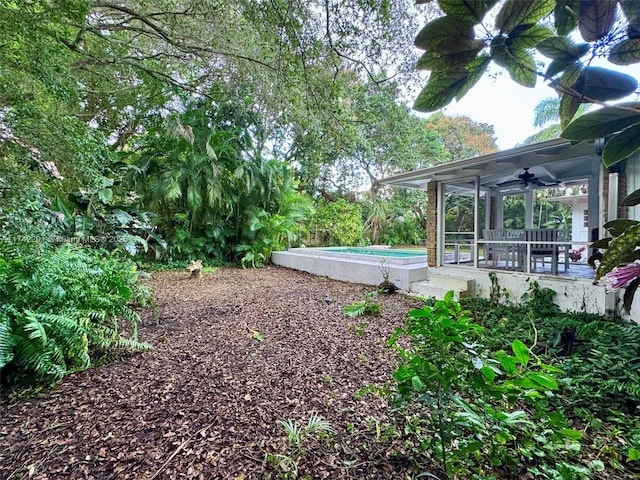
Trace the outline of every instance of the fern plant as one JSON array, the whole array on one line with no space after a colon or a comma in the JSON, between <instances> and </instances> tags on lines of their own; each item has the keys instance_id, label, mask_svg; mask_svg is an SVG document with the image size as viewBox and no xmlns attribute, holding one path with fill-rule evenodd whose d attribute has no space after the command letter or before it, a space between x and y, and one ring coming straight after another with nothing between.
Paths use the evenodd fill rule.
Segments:
<instances>
[{"instance_id":1,"label":"fern plant","mask_svg":"<svg viewBox=\"0 0 640 480\"><path fill-rule=\"evenodd\" d=\"M640 408L640 327L634 323L628 323L621 320L597 320L580 325L577 329L578 348L575 354L563 360L562 368L573 375L576 401L583 399L591 401L596 398L604 404Z\"/></svg>"},{"instance_id":2,"label":"fern plant","mask_svg":"<svg viewBox=\"0 0 640 480\"><path fill-rule=\"evenodd\" d=\"M379 315L381 311L381 305L373 301L378 296L378 291L368 292L365 296L365 301L358 301L344 307L343 308L343 313L348 316L353 317L357 317L367 315Z\"/></svg>"},{"instance_id":3,"label":"fern plant","mask_svg":"<svg viewBox=\"0 0 640 480\"><path fill-rule=\"evenodd\" d=\"M110 256L102 252L70 245L65 245L39 256L20 256L6 246L0 246L0 372L2 381L11 384L55 383L68 373L90 367L92 356L113 350L130 352L148 350L150 346L137 340L137 326L141 317L127 304L132 297L137 296L137 275L132 261ZM121 322L128 326L129 337L120 332Z\"/></svg>"}]
</instances>

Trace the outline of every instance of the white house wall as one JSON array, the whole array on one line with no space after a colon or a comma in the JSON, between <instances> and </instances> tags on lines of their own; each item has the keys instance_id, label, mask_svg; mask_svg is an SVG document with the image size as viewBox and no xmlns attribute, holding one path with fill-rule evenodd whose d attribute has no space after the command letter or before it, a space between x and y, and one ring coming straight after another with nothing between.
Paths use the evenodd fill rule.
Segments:
<instances>
[{"instance_id":1,"label":"white house wall","mask_svg":"<svg viewBox=\"0 0 640 480\"><path fill-rule=\"evenodd\" d=\"M571 202L572 214L572 240L579 242L589 242L588 227L584 225L584 211L588 209L587 196L576 198ZM574 244L573 249L578 248Z\"/></svg>"}]
</instances>

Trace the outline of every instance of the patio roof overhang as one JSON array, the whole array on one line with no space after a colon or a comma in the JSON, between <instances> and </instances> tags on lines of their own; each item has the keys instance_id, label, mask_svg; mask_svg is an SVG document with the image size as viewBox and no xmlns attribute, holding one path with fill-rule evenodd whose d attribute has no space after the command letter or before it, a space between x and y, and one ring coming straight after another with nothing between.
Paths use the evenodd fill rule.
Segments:
<instances>
[{"instance_id":1,"label":"patio roof overhang","mask_svg":"<svg viewBox=\"0 0 640 480\"><path fill-rule=\"evenodd\" d=\"M425 189L428 182L439 181L465 189L474 189L476 180L479 179L479 186L481 190L501 189L499 185L514 180L527 168L539 179L545 182L562 182L565 186L582 183L593 174L593 160L600 160L594 141L574 143L564 139L555 139L543 142L484 155L388 177L380 180L381 184L420 189Z\"/></svg>"}]
</instances>

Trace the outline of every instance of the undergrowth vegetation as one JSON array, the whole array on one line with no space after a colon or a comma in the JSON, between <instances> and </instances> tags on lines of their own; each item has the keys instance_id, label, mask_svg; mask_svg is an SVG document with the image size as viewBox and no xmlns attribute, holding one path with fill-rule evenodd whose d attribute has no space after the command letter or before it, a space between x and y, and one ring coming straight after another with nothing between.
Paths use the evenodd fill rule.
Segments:
<instances>
[{"instance_id":1,"label":"undergrowth vegetation","mask_svg":"<svg viewBox=\"0 0 640 480\"><path fill-rule=\"evenodd\" d=\"M132 303L144 304L150 300L150 293L137 284L137 273L133 261L98 250L69 245L63 245L38 254L22 254L4 243L0 248L0 372L2 383L12 385L50 384L60 380L68 373L87 368L106 355L147 350L152 347L137 340L137 327L140 317L131 307Z\"/></svg>"},{"instance_id":2,"label":"undergrowth vegetation","mask_svg":"<svg viewBox=\"0 0 640 480\"><path fill-rule=\"evenodd\" d=\"M343 313L350 317L357 317L367 315L379 315L381 311L381 305L375 301L375 300L378 295L378 291L373 291L365 294L365 299L362 301L357 301L343 307Z\"/></svg>"},{"instance_id":3,"label":"undergrowth vegetation","mask_svg":"<svg viewBox=\"0 0 640 480\"><path fill-rule=\"evenodd\" d=\"M399 355L398 367L393 376L394 388L378 390L390 400L396 430L403 433L411 459L419 465L436 464L438 469L422 472L421 477L441 479L481 479L530 478L556 480L600 478L636 478L640 470L640 326L617 319L607 320L595 315L562 312L552 302L555 292L533 283L520 302L513 302L493 278L492 298L454 301L452 291L444 299L426 301L426 307L409 312L405 326L396 330L389 342Z\"/></svg>"}]
</instances>

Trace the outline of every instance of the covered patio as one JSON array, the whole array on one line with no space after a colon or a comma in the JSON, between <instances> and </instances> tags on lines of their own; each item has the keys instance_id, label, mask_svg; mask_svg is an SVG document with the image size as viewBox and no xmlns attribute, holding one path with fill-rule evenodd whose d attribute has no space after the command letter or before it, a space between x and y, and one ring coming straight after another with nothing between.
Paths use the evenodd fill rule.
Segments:
<instances>
[{"instance_id":1,"label":"covered patio","mask_svg":"<svg viewBox=\"0 0 640 480\"><path fill-rule=\"evenodd\" d=\"M592 241L605 235L603 224L620 216L617 206L626 193L626 180L619 170L604 169L600 155L602 146L599 141L574 144L562 138L548 141L401 174L381 180L381 184L426 190L428 195L427 237L428 262L431 282L443 283L442 276L472 279L480 286L489 271L504 273L509 285L541 276L548 282L582 282L582 286L605 290L593 284L594 270L587 261L594 252L588 247ZM554 222L542 222L536 206L545 191L555 188L553 201L561 201L572 206L570 218L559 218ZM613 307L610 299L599 302L595 310L600 313ZM585 302L575 298L567 307L582 310Z\"/></svg>"}]
</instances>

